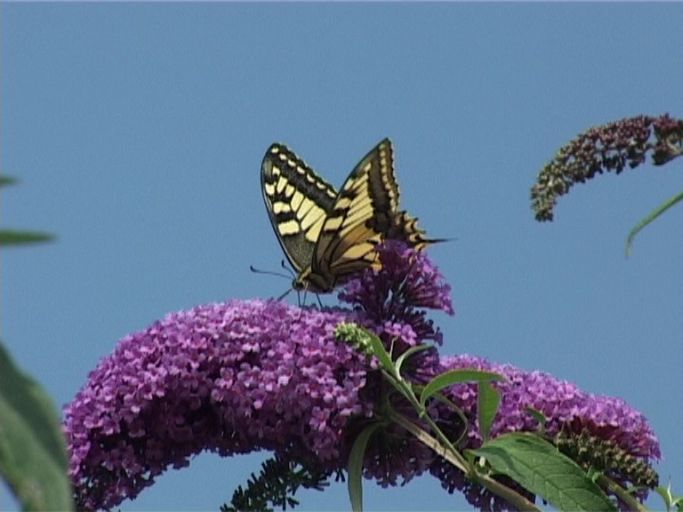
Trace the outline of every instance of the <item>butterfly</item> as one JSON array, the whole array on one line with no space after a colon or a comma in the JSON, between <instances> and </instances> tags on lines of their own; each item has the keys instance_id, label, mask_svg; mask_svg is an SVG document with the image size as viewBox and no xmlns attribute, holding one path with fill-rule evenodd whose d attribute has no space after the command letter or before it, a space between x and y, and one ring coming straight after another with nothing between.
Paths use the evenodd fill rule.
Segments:
<instances>
[{"instance_id":1,"label":"butterfly","mask_svg":"<svg viewBox=\"0 0 683 512\"><path fill-rule=\"evenodd\" d=\"M402 240L419 250L436 241L425 238L424 231L417 228L417 219L398 209L400 195L393 168L393 149L389 139L384 139L359 162L338 191L320 177L292 151L283 144L275 143L270 146L263 159L261 170L262 193L272 226L288 260L297 273L292 285L296 290L307 290L316 293L328 293L359 272L371 267L375 269L382 268L376 246L386 239Z\"/></svg>"}]
</instances>

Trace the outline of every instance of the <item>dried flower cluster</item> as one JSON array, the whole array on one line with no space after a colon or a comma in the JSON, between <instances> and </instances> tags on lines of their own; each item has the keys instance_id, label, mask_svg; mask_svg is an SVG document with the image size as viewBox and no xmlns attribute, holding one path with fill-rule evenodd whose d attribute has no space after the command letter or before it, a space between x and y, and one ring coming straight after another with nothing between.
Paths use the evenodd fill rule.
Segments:
<instances>
[{"instance_id":1,"label":"dried flower cluster","mask_svg":"<svg viewBox=\"0 0 683 512\"><path fill-rule=\"evenodd\" d=\"M231 301L171 314L148 328L121 340L113 354L103 360L65 411L65 427L70 451L70 470L79 509L111 508L139 493L167 468L187 466L191 456L207 449L226 456L265 449L287 459L315 460L317 471L335 471L346 466L350 446L363 422L380 413L377 397L381 381L365 355L334 339L334 329L340 322L354 322L368 327L400 349L441 337L425 316L423 308L436 308L452 314L448 285L427 257L400 244L388 243L381 251L383 267L378 273L371 270L348 284L339 297L351 303L352 309L295 308L276 301ZM644 417L617 399L592 396L567 383L537 372L530 373L467 356L440 358L435 349L420 359L411 374L423 381L447 369L471 367L501 372L510 381L499 385L504 400L493 433L537 429L537 423L524 409L528 405L546 414L551 435L574 427L609 442L628 455L647 462L659 457L659 445ZM487 509L493 503L491 495L467 483L461 474L404 431L394 425L373 440L366 457L365 474L386 486L429 471L450 491L463 490L472 503ZM476 391L470 384L449 388L448 395L471 420L462 447L475 447L481 442L475 425ZM453 420L451 411L434 409L443 424Z\"/></svg>"},{"instance_id":2,"label":"dried flower cluster","mask_svg":"<svg viewBox=\"0 0 683 512\"><path fill-rule=\"evenodd\" d=\"M537 220L548 221L553 219L553 209L559 197L567 193L574 184L583 183L598 174L613 171L619 174L627 165L632 169L645 162L648 151L651 152L654 165L661 165L683 154L683 120L675 119L665 114L658 117L654 117L641 115L594 127L583 133L559 150L552 161L542 169L531 191L532 206Z\"/></svg>"}]
</instances>

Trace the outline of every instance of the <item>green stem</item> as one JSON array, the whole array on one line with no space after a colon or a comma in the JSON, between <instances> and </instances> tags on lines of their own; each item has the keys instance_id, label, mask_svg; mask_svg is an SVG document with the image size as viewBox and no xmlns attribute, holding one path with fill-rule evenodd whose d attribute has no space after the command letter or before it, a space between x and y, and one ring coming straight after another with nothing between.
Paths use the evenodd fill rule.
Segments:
<instances>
[{"instance_id":1,"label":"green stem","mask_svg":"<svg viewBox=\"0 0 683 512\"><path fill-rule=\"evenodd\" d=\"M436 435L438 439L446 449L450 451L456 457L460 458L463 467L467 467L467 461L459 453L453 444L432 419L427 412L426 408L420 402L415 395L411 384L402 379L400 375L393 375L383 370L384 375L390 382L411 404L417 412L419 417L425 421Z\"/></svg>"},{"instance_id":2,"label":"green stem","mask_svg":"<svg viewBox=\"0 0 683 512\"><path fill-rule=\"evenodd\" d=\"M631 494L622 487L612 480L604 475L600 475L597 480L597 483L604 489L606 489L615 494L620 499L627 504L630 510L641 512L647 512L649 509L645 506Z\"/></svg>"},{"instance_id":3,"label":"green stem","mask_svg":"<svg viewBox=\"0 0 683 512\"><path fill-rule=\"evenodd\" d=\"M491 492L502 498L520 511L540 512L540 509L533 503L520 494L487 475L479 473L471 468L457 452L453 452L445 447L436 439L399 414L393 413L390 418L411 433L421 442L432 449L436 454L442 457L453 465L465 474L467 478L482 486Z\"/></svg>"}]
</instances>

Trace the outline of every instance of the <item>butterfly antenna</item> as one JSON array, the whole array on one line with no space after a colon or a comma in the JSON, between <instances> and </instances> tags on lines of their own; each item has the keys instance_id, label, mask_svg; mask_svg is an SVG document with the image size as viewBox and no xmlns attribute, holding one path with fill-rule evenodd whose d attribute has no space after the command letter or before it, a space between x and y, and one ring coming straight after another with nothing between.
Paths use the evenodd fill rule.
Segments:
<instances>
[{"instance_id":1,"label":"butterfly antenna","mask_svg":"<svg viewBox=\"0 0 683 512\"><path fill-rule=\"evenodd\" d=\"M316 294L316 297L320 308L322 311L323 305L321 301L320 296L319 294L318 294Z\"/></svg>"},{"instance_id":2,"label":"butterfly antenna","mask_svg":"<svg viewBox=\"0 0 683 512\"><path fill-rule=\"evenodd\" d=\"M292 278L294 278L297 276L296 275L292 268L288 265L284 259L282 259L281 262L281 267L289 273Z\"/></svg>"},{"instance_id":3,"label":"butterfly antenna","mask_svg":"<svg viewBox=\"0 0 683 512\"><path fill-rule=\"evenodd\" d=\"M288 279L290 278L290 276L282 273L272 271L268 271L255 268L253 265L250 265L250 269L252 273L271 275L281 277Z\"/></svg>"},{"instance_id":4,"label":"butterfly antenna","mask_svg":"<svg viewBox=\"0 0 683 512\"><path fill-rule=\"evenodd\" d=\"M250 264L250 269L253 273L271 275L284 278L286 279L290 279L290 276L279 272L267 271L255 268ZM280 301L286 297L292 290L291 286L275 300Z\"/></svg>"}]
</instances>

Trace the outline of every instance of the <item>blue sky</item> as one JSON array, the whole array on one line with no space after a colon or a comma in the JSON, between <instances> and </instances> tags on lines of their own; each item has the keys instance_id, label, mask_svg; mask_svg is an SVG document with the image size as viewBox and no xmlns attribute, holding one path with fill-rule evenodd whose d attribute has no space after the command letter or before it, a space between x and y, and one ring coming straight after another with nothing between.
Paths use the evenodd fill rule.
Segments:
<instances>
[{"instance_id":1,"label":"blue sky","mask_svg":"<svg viewBox=\"0 0 683 512\"><path fill-rule=\"evenodd\" d=\"M470 353L570 380L591 393L619 396L646 414L660 438L665 459L658 468L664 484L670 476L683 493L683 404L680 396L682 355L681 208L675 209L640 235L630 260L623 253L625 234L648 211L681 189L681 162L602 177L561 199L553 224L534 222L528 192L539 170L561 145L588 127L639 113L683 115L683 74L679 38L683 4L199 4L1 4L1 171L19 177L22 184L2 191L2 226L48 230L60 237L54 244L3 251L1 289L2 338L20 364L44 384L59 406L69 402L101 358L112 352L118 339L171 312L214 301L279 295L288 285L283 279L249 273L249 265L276 270L283 256L269 224L259 188L259 165L270 142L283 141L338 187L358 160L385 135L393 139L403 204L433 236L455 238L429 251L452 285L456 317L433 316L445 333L444 353ZM181 471L170 470L136 500L123 503L122 510L215 509L259 466L261 454L225 460L205 453ZM446 494L426 475L403 488L384 490L366 481L366 506L369 510L468 509L463 498ZM303 493L301 510L348 510L345 486L338 484L325 493Z\"/></svg>"}]
</instances>

